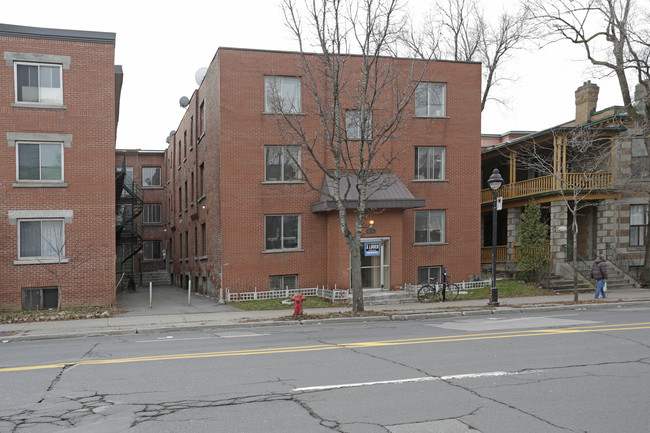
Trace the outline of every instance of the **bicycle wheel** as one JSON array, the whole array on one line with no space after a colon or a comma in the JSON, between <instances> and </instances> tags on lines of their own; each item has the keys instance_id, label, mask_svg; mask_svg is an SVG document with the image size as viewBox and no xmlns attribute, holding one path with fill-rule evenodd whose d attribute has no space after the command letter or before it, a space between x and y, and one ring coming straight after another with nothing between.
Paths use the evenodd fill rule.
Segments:
<instances>
[{"instance_id":1,"label":"bicycle wheel","mask_svg":"<svg viewBox=\"0 0 650 433\"><path fill-rule=\"evenodd\" d=\"M419 303L420 302L432 302L435 296L435 290L432 286L428 285L424 285L419 289L417 295Z\"/></svg>"},{"instance_id":2,"label":"bicycle wheel","mask_svg":"<svg viewBox=\"0 0 650 433\"><path fill-rule=\"evenodd\" d=\"M446 284L445 299L448 300L452 301L456 299L459 293L459 286L453 283Z\"/></svg>"}]
</instances>

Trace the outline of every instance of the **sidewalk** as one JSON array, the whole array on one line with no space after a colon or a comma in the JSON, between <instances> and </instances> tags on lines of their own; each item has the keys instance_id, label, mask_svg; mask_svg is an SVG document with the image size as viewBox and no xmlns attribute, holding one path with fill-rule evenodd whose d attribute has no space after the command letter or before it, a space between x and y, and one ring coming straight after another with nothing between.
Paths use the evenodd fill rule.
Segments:
<instances>
[{"instance_id":1,"label":"sidewalk","mask_svg":"<svg viewBox=\"0 0 650 433\"><path fill-rule=\"evenodd\" d=\"M469 315L509 314L527 311L554 311L639 305L650 306L650 289L628 288L609 291L607 300L594 300L594 293L579 293L580 304L573 304L573 293L537 297L501 298L499 307L489 308L486 300L458 301L428 304L419 303L389 304L367 306L365 310L380 312L379 316L330 319L313 319L298 321L278 321L277 319L291 315L293 310L255 311L243 311L232 306L219 304L217 300L193 294L189 305L186 291L171 286L157 286L153 289L152 305L149 309L149 289L141 287L135 292L118 294L117 307L128 312L107 318L77 320L0 324L0 340L4 343L28 340L116 335L241 327L274 326L286 326L304 323L320 323L325 320L337 321L411 320ZM310 308L306 300L304 314L320 314L350 311L350 307L342 305L329 308Z\"/></svg>"}]
</instances>

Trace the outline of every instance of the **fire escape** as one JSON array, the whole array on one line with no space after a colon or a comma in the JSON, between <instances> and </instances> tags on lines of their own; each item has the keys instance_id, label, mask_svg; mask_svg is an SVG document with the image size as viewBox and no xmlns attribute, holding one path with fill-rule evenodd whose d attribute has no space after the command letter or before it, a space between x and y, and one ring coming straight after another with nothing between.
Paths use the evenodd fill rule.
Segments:
<instances>
[{"instance_id":1,"label":"fire escape","mask_svg":"<svg viewBox=\"0 0 650 433\"><path fill-rule=\"evenodd\" d=\"M124 279L127 285L134 284L135 278L134 274L135 270L134 257L141 249L143 245L143 229L142 224L137 221L138 216L142 214L143 210L143 193L142 189L127 172L126 161L126 157L122 165L121 170L116 171L116 231L117 261L116 266L119 276L123 273L127 275Z\"/></svg>"}]
</instances>

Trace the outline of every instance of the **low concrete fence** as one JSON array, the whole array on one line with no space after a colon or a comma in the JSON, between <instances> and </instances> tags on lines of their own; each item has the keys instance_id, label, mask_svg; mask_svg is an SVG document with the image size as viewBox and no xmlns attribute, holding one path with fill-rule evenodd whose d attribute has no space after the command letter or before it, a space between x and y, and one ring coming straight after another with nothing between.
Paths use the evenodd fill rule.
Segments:
<instances>
[{"instance_id":1,"label":"low concrete fence","mask_svg":"<svg viewBox=\"0 0 650 433\"><path fill-rule=\"evenodd\" d=\"M306 297L318 297L326 299L332 302L344 302L348 300L349 294L349 290L332 289L317 286L314 288L288 289L258 291L257 288L251 292L234 292L227 288L225 297L227 302L241 302L245 301L269 299L290 298L299 293Z\"/></svg>"}]
</instances>

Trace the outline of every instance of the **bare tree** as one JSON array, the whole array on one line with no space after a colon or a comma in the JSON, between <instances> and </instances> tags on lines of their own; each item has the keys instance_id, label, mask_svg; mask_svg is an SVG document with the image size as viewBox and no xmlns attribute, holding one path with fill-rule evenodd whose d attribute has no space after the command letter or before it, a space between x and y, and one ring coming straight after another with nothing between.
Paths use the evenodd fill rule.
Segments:
<instances>
[{"instance_id":1,"label":"bare tree","mask_svg":"<svg viewBox=\"0 0 650 433\"><path fill-rule=\"evenodd\" d=\"M541 176L548 176L551 182L550 189L560 195L572 217L571 229L572 239L572 263L574 271L573 285L574 301L578 303L578 259L577 244L579 228L578 215L581 210L594 204L591 194L609 186L611 182L611 170L610 163L614 145L611 136L611 132L604 128L596 128L578 127L576 128L559 128L553 132L553 139L551 143L535 143L520 150L517 157L523 168L527 168L536 172Z\"/></svg>"},{"instance_id":2,"label":"bare tree","mask_svg":"<svg viewBox=\"0 0 650 433\"><path fill-rule=\"evenodd\" d=\"M607 76L614 76L618 83L625 111L631 120L630 128L638 137L645 137L646 151L650 150L650 53L650 9L647 2L632 0L531 0L527 3L533 17L547 28L547 35L550 41L568 41L583 48L585 57L595 68L594 72ZM645 250L644 269L641 276L644 283L650 283L650 236L645 239ZM634 187L650 194L650 178L642 183L636 182Z\"/></svg>"},{"instance_id":3,"label":"bare tree","mask_svg":"<svg viewBox=\"0 0 650 433\"><path fill-rule=\"evenodd\" d=\"M505 105L505 101L493 94L494 89L507 79L502 73L512 52L523 47L526 41L535 37L536 32L528 26L528 12L525 8L517 11L504 11L492 22L487 20L478 0L439 0L434 3L431 11L426 14L422 31L405 33L404 39L413 55L423 58L448 59L458 61L477 61L483 63L483 86L481 100L481 110L484 110L488 100Z\"/></svg>"},{"instance_id":4,"label":"bare tree","mask_svg":"<svg viewBox=\"0 0 650 433\"><path fill-rule=\"evenodd\" d=\"M311 188L335 203L340 228L350 252L351 262L351 286L354 311L364 311L361 273L361 236L369 210L367 201L378 191L389 187L398 177L389 175L391 165L404 150L394 145L394 139L405 121L405 111L414 94L418 77L414 77L414 63L409 61L408 68L398 67L400 60L385 56L394 53L406 22L398 0L310 0L301 8L292 0L284 0L283 5L287 25L299 44L302 85L309 95L310 107L302 107L303 111L314 109L311 116L295 116L296 110L281 94L280 89L271 89L274 96L273 108L285 146L299 146L301 162L295 152L287 152L303 179ZM426 69L426 62L419 61L420 74ZM350 225L349 214L354 214L354 224ZM315 47L316 54L309 53L310 46ZM313 118L318 118L318 126L314 127Z\"/></svg>"}]
</instances>

